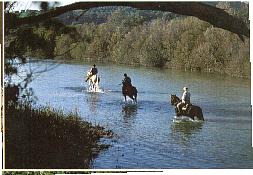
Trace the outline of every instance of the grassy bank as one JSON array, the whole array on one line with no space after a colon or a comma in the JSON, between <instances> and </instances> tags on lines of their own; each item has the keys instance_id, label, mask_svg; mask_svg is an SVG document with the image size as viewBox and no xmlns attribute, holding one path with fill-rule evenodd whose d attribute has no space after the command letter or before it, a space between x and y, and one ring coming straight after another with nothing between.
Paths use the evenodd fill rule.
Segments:
<instances>
[{"instance_id":1,"label":"grassy bank","mask_svg":"<svg viewBox=\"0 0 253 175\"><path fill-rule=\"evenodd\" d=\"M63 114L63 112L45 107L42 107L38 109L32 109L28 106L16 107L11 106L6 108L5 127L5 146L6 150L5 154L6 168L11 169L18 168L27 169L36 168L51 169L68 168L66 169L75 168L89 168L91 162L101 150L108 148L108 145L99 144L99 139L103 137L112 137L112 131L105 131L101 126L93 126L89 123L81 120L79 116L75 113Z\"/></svg>"}]
</instances>

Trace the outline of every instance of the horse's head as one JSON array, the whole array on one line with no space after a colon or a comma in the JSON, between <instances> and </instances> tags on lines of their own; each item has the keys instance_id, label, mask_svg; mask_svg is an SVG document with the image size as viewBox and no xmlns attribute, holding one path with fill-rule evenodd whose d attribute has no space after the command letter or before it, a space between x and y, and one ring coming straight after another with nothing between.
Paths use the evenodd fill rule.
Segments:
<instances>
[{"instance_id":1,"label":"horse's head","mask_svg":"<svg viewBox=\"0 0 253 175\"><path fill-rule=\"evenodd\" d=\"M178 103L179 103L180 99L175 95L171 94L171 105L175 105L174 106Z\"/></svg>"}]
</instances>

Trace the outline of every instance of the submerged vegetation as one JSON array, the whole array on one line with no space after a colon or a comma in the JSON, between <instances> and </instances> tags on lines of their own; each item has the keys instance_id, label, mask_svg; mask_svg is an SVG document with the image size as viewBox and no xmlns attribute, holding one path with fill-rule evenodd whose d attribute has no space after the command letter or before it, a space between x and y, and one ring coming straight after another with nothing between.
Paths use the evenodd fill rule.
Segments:
<instances>
[{"instance_id":1,"label":"submerged vegetation","mask_svg":"<svg viewBox=\"0 0 253 175\"><path fill-rule=\"evenodd\" d=\"M73 113L65 114L61 111L49 108L50 107L41 107L33 110L30 106L24 105L15 106L11 105L11 106L6 107L5 127L6 163L6 168L11 169L17 168L26 169L30 169L45 168L49 169L70 168L89 168L92 161L101 150L108 148L108 145L98 143L101 137L112 137L112 131L106 131L103 127L97 126L93 126L89 123L81 120L77 113Z\"/></svg>"}]
</instances>

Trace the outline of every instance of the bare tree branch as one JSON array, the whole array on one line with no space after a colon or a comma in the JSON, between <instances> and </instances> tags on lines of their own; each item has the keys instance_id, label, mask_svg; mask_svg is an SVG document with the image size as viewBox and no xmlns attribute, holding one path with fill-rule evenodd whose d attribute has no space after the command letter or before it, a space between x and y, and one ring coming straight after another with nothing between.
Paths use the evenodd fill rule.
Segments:
<instances>
[{"instance_id":1,"label":"bare tree branch","mask_svg":"<svg viewBox=\"0 0 253 175\"><path fill-rule=\"evenodd\" d=\"M40 15L22 18L12 21L16 27L17 26L27 24L37 23L48 19L54 17L58 16L66 12L74 10L83 9L83 10L97 7L114 6L126 6L135 8L141 10L150 10L169 11L177 14L197 17L202 20L208 22L214 26L220 28L230 31L239 35L240 38L243 35L249 38L249 30L245 23L240 19L229 14L223 10L209 5L198 2L78 2L72 4L56 8ZM9 22L8 19L4 20Z\"/></svg>"}]
</instances>

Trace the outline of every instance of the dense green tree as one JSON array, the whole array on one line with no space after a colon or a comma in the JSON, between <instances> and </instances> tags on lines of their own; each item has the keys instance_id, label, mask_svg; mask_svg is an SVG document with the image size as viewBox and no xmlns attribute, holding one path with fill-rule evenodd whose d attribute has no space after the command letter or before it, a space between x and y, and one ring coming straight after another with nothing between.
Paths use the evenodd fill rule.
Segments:
<instances>
[{"instance_id":1,"label":"dense green tree","mask_svg":"<svg viewBox=\"0 0 253 175\"><path fill-rule=\"evenodd\" d=\"M10 43L7 49L21 52L17 55L27 55L39 57L60 57L66 59L75 59L89 61L100 61L104 62L109 61L124 64L129 64L161 67L165 67L195 71L196 70L200 71L217 72L227 74L234 76L249 77L249 46L247 37L244 42L235 34L213 26L194 17L180 17L172 19L168 17L171 14L167 12L143 11L133 10L127 7L113 7L108 14L105 8L98 9L97 12L102 13L107 13L107 19L102 23L87 23L72 25L65 27L61 23L56 22L46 25L39 25L29 29L31 34L37 37L32 40L33 46L38 46L42 43L43 46L51 46L46 48L40 47L34 48L17 43L22 43L22 41L12 43L16 39L10 38ZM247 4L242 4L234 8L233 4L226 2L219 2L216 6L224 9L230 13L239 17L247 16ZM144 18L151 14L152 20ZM79 15L86 11L77 11ZM153 19L155 15L158 19Z\"/></svg>"}]
</instances>

